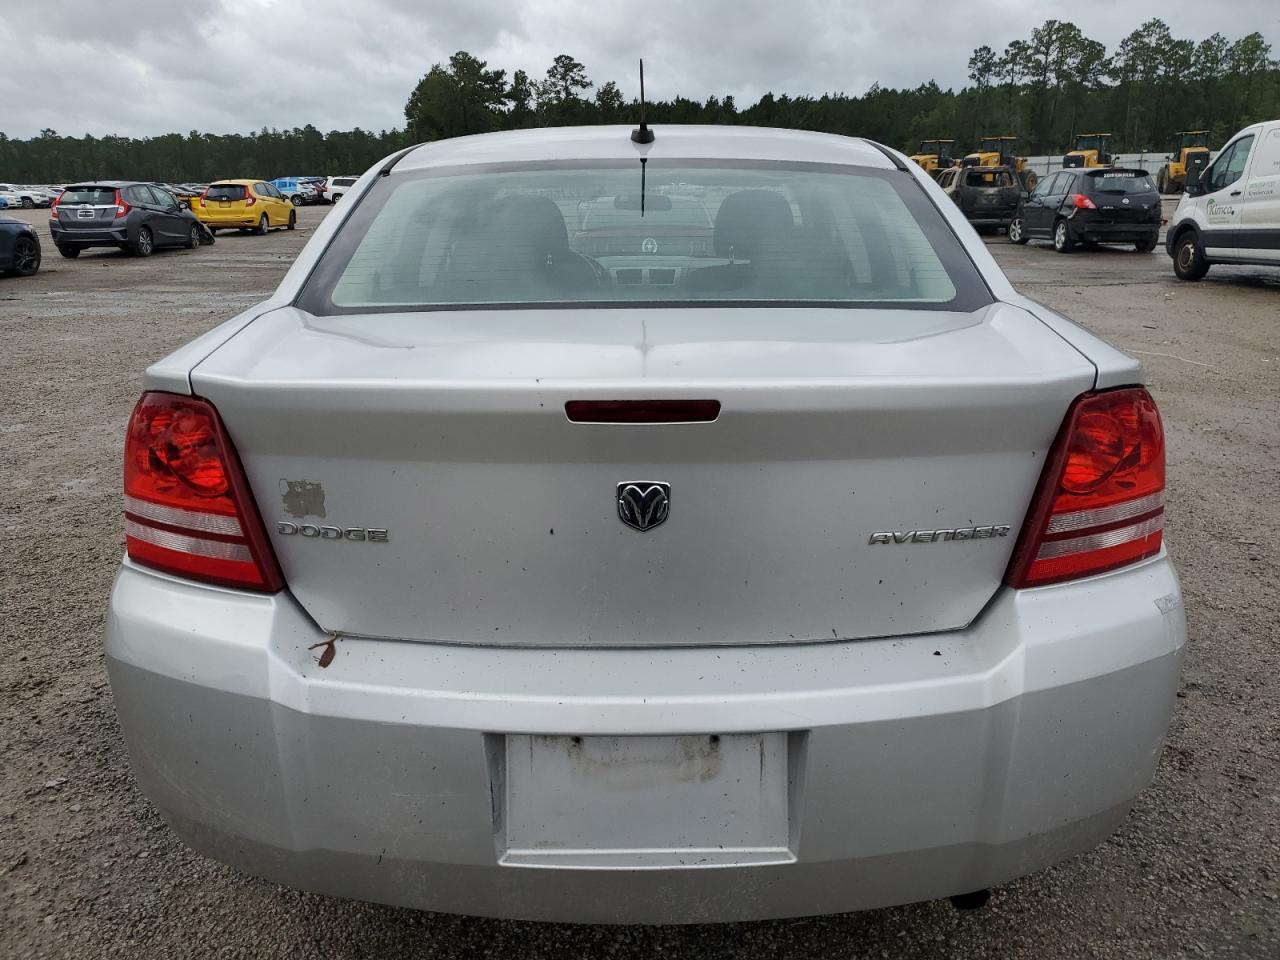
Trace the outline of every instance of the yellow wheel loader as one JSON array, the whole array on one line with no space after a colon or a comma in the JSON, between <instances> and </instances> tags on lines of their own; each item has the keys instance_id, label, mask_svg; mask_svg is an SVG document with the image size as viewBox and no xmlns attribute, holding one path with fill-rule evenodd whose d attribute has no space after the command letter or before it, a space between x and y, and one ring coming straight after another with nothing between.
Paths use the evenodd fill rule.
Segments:
<instances>
[{"instance_id":1,"label":"yellow wheel loader","mask_svg":"<svg viewBox=\"0 0 1280 960\"><path fill-rule=\"evenodd\" d=\"M1189 169L1195 177L1208 166L1211 154L1208 143L1209 131L1205 130L1176 132L1172 151L1167 163L1159 171L1157 177L1157 187L1161 193L1178 193L1184 191Z\"/></svg>"},{"instance_id":2,"label":"yellow wheel loader","mask_svg":"<svg viewBox=\"0 0 1280 960\"><path fill-rule=\"evenodd\" d=\"M1083 167L1087 168L1108 166L1112 165L1113 158L1110 152L1111 133L1091 133L1076 135L1073 149L1064 155L1063 168Z\"/></svg>"},{"instance_id":3,"label":"yellow wheel loader","mask_svg":"<svg viewBox=\"0 0 1280 960\"><path fill-rule=\"evenodd\" d=\"M915 162L936 179L939 171L953 166L952 150L955 140L934 139L921 141L918 152L911 155L910 159Z\"/></svg>"},{"instance_id":4,"label":"yellow wheel loader","mask_svg":"<svg viewBox=\"0 0 1280 960\"><path fill-rule=\"evenodd\" d=\"M1010 167L1017 175L1024 190L1029 192L1034 190L1038 182L1038 175L1028 167L1027 158L1014 155L1016 136L991 136L980 138L978 150L965 156L961 162L963 166L995 167L1000 166Z\"/></svg>"}]
</instances>

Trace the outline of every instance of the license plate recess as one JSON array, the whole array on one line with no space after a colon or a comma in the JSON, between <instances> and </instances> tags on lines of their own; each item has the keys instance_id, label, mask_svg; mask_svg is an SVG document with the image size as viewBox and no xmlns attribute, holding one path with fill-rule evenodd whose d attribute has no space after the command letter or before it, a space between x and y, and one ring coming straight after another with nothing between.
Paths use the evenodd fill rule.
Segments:
<instances>
[{"instance_id":1,"label":"license plate recess","mask_svg":"<svg viewBox=\"0 0 1280 960\"><path fill-rule=\"evenodd\" d=\"M509 735L502 739L495 790L500 862L507 866L667 869L793 862L787 733L751 734L625 737Z\"/></svg>"}]
</instances>

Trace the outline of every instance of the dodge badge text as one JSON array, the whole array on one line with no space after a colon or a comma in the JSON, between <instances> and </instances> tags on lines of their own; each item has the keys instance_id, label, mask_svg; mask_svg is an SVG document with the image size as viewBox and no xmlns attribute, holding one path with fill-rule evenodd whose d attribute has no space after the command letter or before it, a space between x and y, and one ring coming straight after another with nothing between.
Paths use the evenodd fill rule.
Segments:
<instances>
[{"instance_id":1,"label":"dodge badge text","mask_svg":"<svg viewBox=\"0 0 1280 960\"><path fill-rule=\"evenodd\" d=\"M299 535L314 539L362 541L385 543L389 541L388 529L376 528L354 527L346 528L330 525L319 525L307 523L300 524L289 521L277 521L277 532L282 535Z\"/></svg>"}]
</instances>

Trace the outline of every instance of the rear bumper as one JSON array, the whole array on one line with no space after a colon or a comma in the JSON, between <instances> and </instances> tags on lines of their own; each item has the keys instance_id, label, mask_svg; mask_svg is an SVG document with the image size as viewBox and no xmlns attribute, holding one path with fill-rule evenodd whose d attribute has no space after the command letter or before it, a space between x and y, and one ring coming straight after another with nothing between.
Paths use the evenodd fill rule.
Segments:
<instances>
[{"instance_id":1,"label":"rear bumper","mask_svg":"<svg viewBox=\"0 0 1280 960\"><path fill-rule=\"evenodd\" d=\"M983 212L965 215L969 223L974 226L1007 226L1015 216L1015 210Z\"/></svg>"},{"instance_id":2,"label":"rear bumper","mask_svg":"<svg viewBox=\"0 0 1280 960\"><path fill-rule=\"evenodd\" d=\"M193 212L199 220L207 226L213 228L246 228L256 226L262 214L258 213L239 212L233 215L220 215L216 212L211 212L208 208L202 209L197 206L192 207Z\"/></svg>"},{"instance_id":3,"label":"rear bumper","mask_svg":"<svg viewBox=\"0 0 1280 960\"><path fill-rule=\"evenodd\" d=\"M1093 222L1074 217L1068 220L1074 239L1091 242L1138 242L1147 240L1159 234L1160 222L1112 224Z\"/></svg>"},{"instance_id":4,"label":"rear bumper","mask_svg":"<svg viewBox=\"0 0 1280 960\"><path fill-rule=\"evenodd\" d=\"M49 225L52 239L55 245L90 246L110 246L126 244L130 241L126 224L89 229L68 229L51 220Z\"/></svg>"},{"instance_id":5,"label":"rear bumper","mask_svg":"<svg viewBox=\"0 0 1280 960\"><path fill-rule=\"evenodd\" d=\"M1047 866L1099 843L1117 824L1153 774L1173 701L1186 633L1179 588L1166 556L1136 567L1074 584L999 594L969 629L924 637L770 647L603 650L500 649L343 638L332 666L319 670L309 646L325 638L289 596L261 597L196 586L124 565L113 590L106 630L107 663L133 769L142 788L188 844L208 855L278 882L331 894L449 912L575 922L696 922L808 915L891 905L980 889ZM501 864L504 830L498 804L502 734L631 735L756 733L790 732L790 862L743 866L599 869Z\"/></svg>"}]
</instances>

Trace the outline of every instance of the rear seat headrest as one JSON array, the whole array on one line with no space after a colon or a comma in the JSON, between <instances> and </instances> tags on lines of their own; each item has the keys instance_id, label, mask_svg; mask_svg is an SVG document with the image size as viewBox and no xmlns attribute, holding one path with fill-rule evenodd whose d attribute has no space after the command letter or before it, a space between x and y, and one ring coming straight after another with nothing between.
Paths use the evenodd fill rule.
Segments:
<instances>
[{"instance_id":1,"label":"rear seat headrest","mask_svg":"<svg viewBox=\"0 0 1280 960\"><path fill-rule=\"evenodd\" d=\"M729 195L722 202L715 220L713 243L716 256L750 259L765 247L788 240L795 226L791 206L784 196L774 191L753 189L739 191Z\"/></svg>"}]
</instances>

